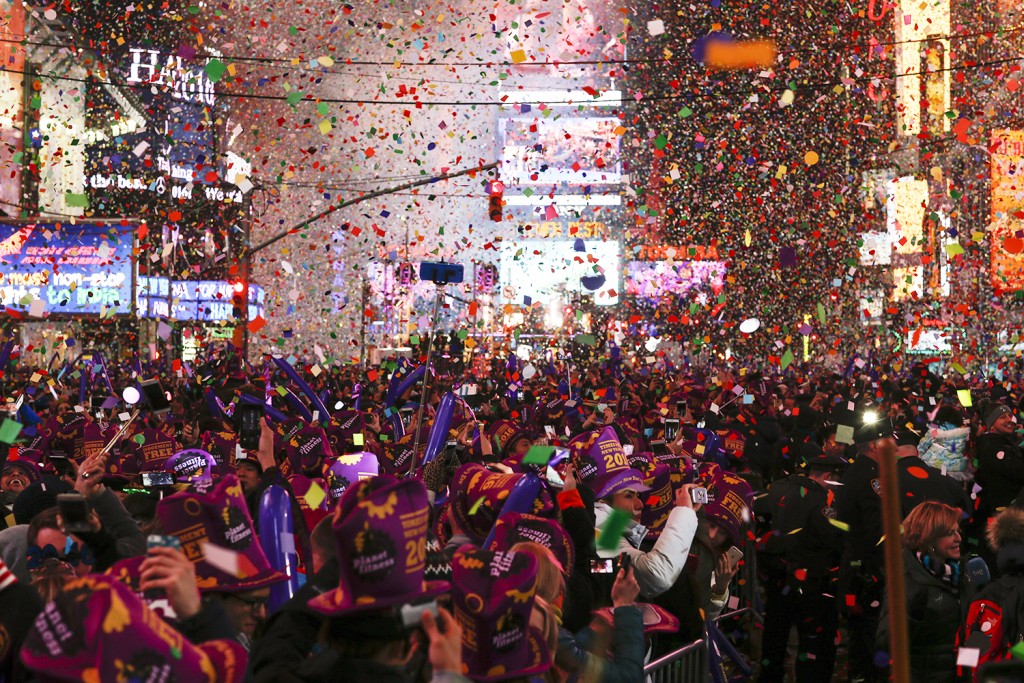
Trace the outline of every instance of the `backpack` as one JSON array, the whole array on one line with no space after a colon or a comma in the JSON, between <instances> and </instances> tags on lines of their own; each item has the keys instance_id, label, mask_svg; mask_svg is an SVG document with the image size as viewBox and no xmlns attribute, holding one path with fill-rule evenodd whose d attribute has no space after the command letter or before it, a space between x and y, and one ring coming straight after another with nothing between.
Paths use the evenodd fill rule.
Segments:
<instances>
[{"instance_id":1,"label":"backpack","mask_svg":"<svg viewBox=\"0 0 1024 683\"><path fill-rule=\"evenodd\" d=\"M957 638L957 648L973 648L979 650L978 666L991 661L1003 661L1011 658L1011 648L1022 640L1021 625L1024 621L1021 614L1022 602L1022 588L1020 578L1015 576L1004 576L984 587L969 605L964 626ZM961 676L966 673L965 667L957 667Z\"/></svg>"}]
</instances>

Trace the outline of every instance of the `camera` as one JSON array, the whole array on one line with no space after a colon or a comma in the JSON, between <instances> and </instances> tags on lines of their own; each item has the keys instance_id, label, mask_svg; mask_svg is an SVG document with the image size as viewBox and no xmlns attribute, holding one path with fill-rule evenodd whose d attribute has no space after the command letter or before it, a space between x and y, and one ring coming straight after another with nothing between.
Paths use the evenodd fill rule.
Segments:
<instances>
[{"instance_id":1,"label":"camera","mask_svg":"<svg viewBox=\"0 0 1024 683\"><path fill-rule=\"evenodd\" d=\"M703 487L694 487L690 492L691 501L695 504L707 505L709 501L708 490Z\"/></svg>"}]
</instances>

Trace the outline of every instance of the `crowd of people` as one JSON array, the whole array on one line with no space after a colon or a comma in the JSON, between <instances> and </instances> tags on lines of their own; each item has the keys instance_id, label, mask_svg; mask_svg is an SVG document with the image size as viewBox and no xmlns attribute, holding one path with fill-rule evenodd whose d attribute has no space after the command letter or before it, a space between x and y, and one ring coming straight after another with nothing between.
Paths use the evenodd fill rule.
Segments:
<instances>
[{"instance_id":1,"label":"crowd of people","mask_svg":"<svg viewBox=\"0 0 1024 683\"><path fill-rule=\"evenodd\" d=\"M0 681L643 681L645 663L706 636L708 625L737 608L740 593L765 614L760 636L747 643L760 681L885 680L891 661L887 612L900 608L907 616L913 681L968 681L979 661L1008 657L1024 626L1018 587L1024 588L1024 507L1014 505L1024 485L1024 461L1016 428L1022 386L1012 381L937 375L921 364L900 368L790 366L785 373L752 367L656 367L614 358L573 366L551 360L542 370L511 357L494 362L489 376L439 374L399 359L371 369L293 366L277 358L255 367L227 352L159 375L135 362L120 367L86 362L53 370L12 367L4 379L8 415L0 434L10 445L0 459ZM896 458L903 538L886 540L882 528L881 462ZM902 547L907 605L890 606L885 596L885 551L894 542ZM846 672L836 665L840 647L847 652Z\"/></svg>"}]
</instances>

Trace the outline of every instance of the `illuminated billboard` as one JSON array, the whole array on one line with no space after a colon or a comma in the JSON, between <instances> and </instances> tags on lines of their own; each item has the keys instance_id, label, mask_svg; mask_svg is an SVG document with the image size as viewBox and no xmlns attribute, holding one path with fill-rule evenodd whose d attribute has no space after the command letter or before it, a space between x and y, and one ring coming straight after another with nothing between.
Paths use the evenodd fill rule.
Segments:
<instances>
[{"instance_id":1,"label":"illuminated billboard","mask_svg":"<svg viewBox=\"0 0 1024 683\"><path fill-rule=\"evenodd\" d=\"M991 134L991 222L989 228L991 232L991 284L996 293L1021 291L1024 287L1024 241L1017 234L1024 229L1024 223L1019 216L1024 216L1024 173L1021 169L1024 164L1024 131L1006 130L994 130Z\"/></svg>"},{"instance_id":2,"label":"illuminated billboard","mask_svg":"<svg viewBox=\"0 0 1024 683\"><path fill-rule=\"evenodd\" d=\"M28 311L34 318L46 315L106 315L131 313L132 299L134 225L82 222L78 223L32 223L0 224L0 304L6 307Z\"/></svg>"},{"instance_id":3,"label":"illuminated billboard","mask_svg":"<svg viewBox=\"0 0 1024 683\"><path fill-rule=\"evenodd\" d=\"M188 281L178 280L169 281L166 277L140 277L136 288L137 300L136 312L140 318L169 317L178 320L194 320L206 322L228 322L234 319L232 302L233 284L223 280ZM248 321L264 315L265 290L260 286L250 283L248 290ZM173 304L173 314L167 314Z\"/></svg>"},{"instance_id":4,"label":"illuminated billboard","mask_svg":"<svg viewBox=\"0 0 1024 683\"><path fill-rule=\"evenodd\" d=\"M588 186L604 186L618 184L622 179L619 145L620 137L617 130L622 126L618 119L610 117L561 117L556 118L524 117L501 119L502 151L502 176L507 188L521 188L525 186L558 186L566 184Z\"/></svg>"},{"instance_id":5,"label":"illuminated billboard","mask_svg":"<svg viewBox=\"0 0 1024 683\"><path fill-rule=\"evenodd\" d=\"M566 301L573 295L593 296L594 304L609 305L618 303L618 275L620 268L620 247L618 241L584 240L536 239L503 244L500 259L500 278L503 301L516 305L532 306L534 301L549 304L556 299ZM605 279L597 287L601 275Z\"/></svg>"},{"instance_id":6,"label":"illuminated billboard","mask_svg":"<svg viewBox=\"0 0 1024 683\"><path fill-rule=\"evenodd\" d=\"M23 89L25 50L23 43L25 36L25 11L21 0L0 0L0 173L4 179L0 186L0 215L18 216L21 202L21 183L17 180L20 176L24 135L23 126Z\"/></svg>"},{"instance_id":7,"label":"illuminated billboard","mask_svg":"<svg viewBox=\"0 0 1024 683\"><path fill-rule=\"evenodd\" d=\"M670 263L665 261L631 261L626 264L626 295L654 302L665 296L683 297L693 292L719 293L723 287L726 270L725 264L720 261L678 261Z\"/></svg>"}]
</instances>

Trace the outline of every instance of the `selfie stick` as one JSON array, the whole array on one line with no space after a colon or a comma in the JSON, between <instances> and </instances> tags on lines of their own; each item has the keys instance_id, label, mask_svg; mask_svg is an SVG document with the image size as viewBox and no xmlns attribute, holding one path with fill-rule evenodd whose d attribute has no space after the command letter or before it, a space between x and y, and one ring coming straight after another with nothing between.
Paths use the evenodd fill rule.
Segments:
<instances>
[{"instance_id":1,"label":"selfie stick","mask_svg":"<svg viewBox=\"0 0 1024 683\"><path fill-rule=\"evenodd\" d=\"M142 410L137 408L121 426L117 432L104 447L100 452L99 455L106 455L114 445L125 432L130 424L137 418L141 411Z\"/></svg>"},{"instance_id":2,"label":"selfie stick","mask_svg":"<svg viewBox=\"0 0 1024 683\"><path fill-rule=\"evenodd\" d=\"M438 316L445 285L450 284L458 284L463 282L464 270L463 265L441 262L421 262L420 267L420 279L434 282L436 286L436 294L428 343L427 355L424 367L423 381L414 435L414 446L411 458L409 474L414 474L417 465L418 448L429 382L429 371L435 335L437 330Z\"/></svg>"}]
</instances>

